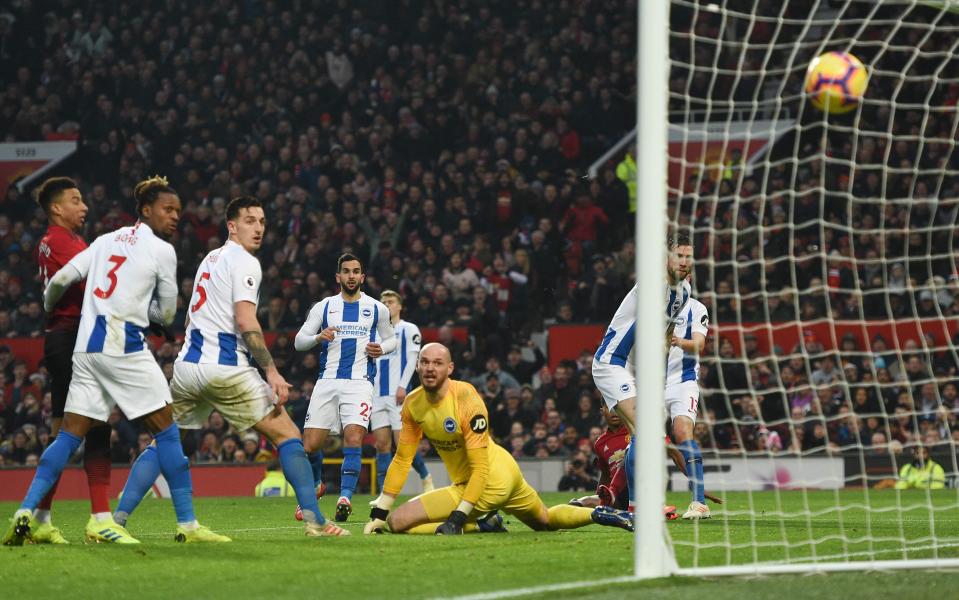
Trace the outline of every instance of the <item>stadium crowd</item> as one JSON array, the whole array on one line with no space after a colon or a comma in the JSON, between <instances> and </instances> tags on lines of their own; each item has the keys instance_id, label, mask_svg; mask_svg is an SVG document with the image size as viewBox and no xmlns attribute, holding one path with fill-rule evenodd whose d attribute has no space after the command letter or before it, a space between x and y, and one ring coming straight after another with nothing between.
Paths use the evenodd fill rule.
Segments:
<instances>
[{"instance_id":1,"label":"stadium crowd","mask_svg":"<svg viewBox=\"0 0 959 600\"><path fill-rule=\"evenodd\" d=\"M591 347L551 371L530 338L550 323L607 322L634 278L629 192L610 162L590 184L579 184L575 175L633 127L634 35L631 0L590 3L533 0L352 2L114 2L110 11L85 10L86 3L23 1L0 15L0 70L16 74L0 95L0 135L5 141L79 138L79 152L59 169L77 179L89 206L86 239L133 221L132 186L155 171L168 177L185 204L176 246L182 285L174 334L181 336L196 265L206 252L224 242L224 203L242 192L258 196L267 208L268 232L259 256L265 273L259 310L265 329L279 333L270 350L297 391L290 410L304 412L318 367L315 355L294 352L291 339L312 303L334 292L335 256L348 248L367 260L366 292L398 289L406 300L405 316L451 346L459 378L471 380L488 402L494 435L516 456L575 456L602 431L598 396L590 376ZM951 251L929 259L927 248L951 248L959 179L912 178L912 167L938 165L949 156L904 138L889 149L878 135L854 148L829 138L826 159L801 165L772 161L751 175L735 163L721 179L697 177L672 209L694 233L698 266L692 282L716 323L959 314L959 297ZM955 352L918 346L903 353L880 340L833 355L804 340L806 355L762 353L747 338L739 355L728 341L712 338L701 368L706 410L696 432L704 448L774 451L832 451L861 438L866 445L946 436L956 419ZM42 337L44 322L33 254L46 223L30 197L8 188L0 215L0 337ZM44 367L33 373L0 346L0 460L8 464L33 463L48 438L49 401ZM188 449L194 461L245 462L267 455L257 436L235 431L216 414ZM126 464L149 439L136 425L114 415L114 460ZM169 375L179 345L167 340L154 349ZM889 113L862 111L870 130L885 132ZM853 156L864 164L894 163L892 171L841 169ZM711 86L696 78L686 96L707 97ZM705 14L676 29L716 27ZM949 126L945 117L931 116L926 129ZM919 127L908 110L901 127ZM467 330L466 343L453 336L455 327Z\"/></svg>"}]
</instances>

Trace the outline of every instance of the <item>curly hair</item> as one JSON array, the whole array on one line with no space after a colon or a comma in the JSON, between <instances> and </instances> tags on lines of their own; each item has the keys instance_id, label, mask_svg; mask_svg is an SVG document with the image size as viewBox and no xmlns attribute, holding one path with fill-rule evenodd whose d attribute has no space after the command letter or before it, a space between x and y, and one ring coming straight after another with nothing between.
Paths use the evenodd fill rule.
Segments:
<instances>
[{"instance_id":1,"label":"curly hair","mask_svg":"<svg viewBox=\"0 0 959 600\"><path fill-rule=\"evenodd\" d=\"M161 193L166 193L178 195L176 191L170 186L167 178L159 175L155 175L138 183L134 190L134 195L137 205L137 214L142 215L144 206L152 205L158 198Z\"/></svg>"}]
</instances>

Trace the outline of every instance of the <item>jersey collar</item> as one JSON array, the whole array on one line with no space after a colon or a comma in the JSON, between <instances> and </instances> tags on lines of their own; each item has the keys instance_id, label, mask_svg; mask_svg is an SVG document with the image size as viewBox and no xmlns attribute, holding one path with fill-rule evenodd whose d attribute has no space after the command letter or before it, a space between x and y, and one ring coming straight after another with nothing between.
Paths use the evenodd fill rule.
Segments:
<instances>
[{"instance_id":1,"label":"jersey collar","mask_svg":"<svg viewBox=\"0 0 959 600\"><path fill-rule=\"evenodd\" d=\"M57 224L49 223L47 231L49 233L59 230L74 238L78 238L79 234L67 228Z\"/></svg>"}]
</instances>

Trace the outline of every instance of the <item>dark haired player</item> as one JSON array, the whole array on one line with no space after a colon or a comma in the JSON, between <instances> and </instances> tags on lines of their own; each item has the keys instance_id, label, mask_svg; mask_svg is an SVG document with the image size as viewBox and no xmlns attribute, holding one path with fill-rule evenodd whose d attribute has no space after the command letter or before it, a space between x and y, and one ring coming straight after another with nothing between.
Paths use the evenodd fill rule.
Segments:
<instances>
[{"instance_id":1,"label":"dark haired player","mask_svg":"<svg viewBox=\"0 0 959 600\"><path fill-rule=\"evenodd\" d=\"M25 497L0 541L5 545L20 545L33 540L33 532L39 528L33 511L60 476L65 465L90 430L105 423L115 405L131 420L139 418L154 436L161 470L170 487L177 520L175 539L182 542L225 542L230 540L199 525L194 515L191 474L172 415L170 394L165 377L145 343L144 331L151 320L165 326L172 322L177 307L176 256L173 246L162 239L176 233L181 201L163 177L154 177L138 183L134 191L139 219L135 224L100 236L86 249L75 256L49 280L44 293L44 307L49 313L70 286L86 278L84 298L73 359L74 367L59 434L44 452ZM103 541L132 544L139 542L112 520L98 525L97 533Z\"/></svg>"},{"instance_id":2,"label":"dark haired player","mask_svg":"<svg viewBox=\"0 0 959 600\"><path fill-rule=\"evenodd\" d=\"M313 391L304 424L304 445L310 456L316 487L321 487L322 449L329 433L343 432L343 461L341 469L341 488L334 519L345 522L352 512L351 500L358 480L361 464L361 444L368 428L373 407L373 384L376 374L376 359L393 351L398 344L386 305L360 291L365 278L362 262L349 252L338 258L336 278L341 290L339 294L325 298L312 307L305 322L295 337L295 350L306 351L320 345L320 374Z\"/></svg>"},{"instance_id":3,"label":"dark haired player","mask_svg":"<svg viewBox=\"0 0 959 600\"><path fill-rule=\"evenodd\" d=\"M347 531L324 519L317 506L312 471L298 430L282 406L288 399L289 385L279 372L266 345L256 312L262 275L260 264L254 254L261 246L266 226L265 214L259 199L241 195L227 204L226 215L229 238L224 245L210 252L199 265L189 306L185 342L175 363L171 385L174 419L182 430L203 428L213 408L217 410L238 430L253 429L264 435L276 446L283 471L303 507L306 536L348 536ZM135 462L115 514L116 521L123 525L159 475L160 469L156 448L150 445ZM265 371L266 382L259 374L252 361Z\"/></svg>"},{"instance_id":4,"label":"dark haired player","mask_svg":"<svg viewBox=\"0 0 959 600\"><path fill-rule=\"evenodd\" d=\"M39 242L37 258L40 277L45 287L51 278L77 254L86 249L87 245L79 233L83 226L88 209L75 182L68 177L53 177L43 182L37 191L36 199L49 221L47 232ZM64 415L64 408L73 371L72 357L78 331L83 300L83 283L71 286L49 314L44 344L44 361L51 376L52 420L51 440L57 435ZM91 428L85 437L84 462L91 502L91 516L86 527L87 538L99 540L97 523L110 519L109 493L110 475L109 447L111 430L108 425ZM57 486L55 482L50 491L41 501L34 515L38 525L32 536L34 543L68 543L59 530L51 524L51 505Z\"/></svg>"}]
</instances>

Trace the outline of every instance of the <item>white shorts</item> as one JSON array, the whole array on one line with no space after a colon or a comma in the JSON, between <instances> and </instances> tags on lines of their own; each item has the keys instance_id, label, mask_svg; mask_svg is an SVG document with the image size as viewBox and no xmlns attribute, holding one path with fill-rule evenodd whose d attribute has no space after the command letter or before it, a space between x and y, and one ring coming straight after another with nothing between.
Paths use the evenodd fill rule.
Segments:
<instances>
[{"instance_id":1,"label":"white shorts","mask_svg":"<svg viewBox=\"0 0 959 600\"><path fill-rule=\"evenodd\" d=\"M174 373L170 387L173 400L174 419L179 427L185 429L200 429L204 427L211 412L215 408L238 432L251 428L273 410L274 396L272 389L252 366L235 366L215 364L198 364L178 361L174 366Z\"/></svg>"},{"instance_id":2,"label":"white shorts","mask_svg":"<svg viewBox=\"0 0 959 600\"><path fill-rule=\"evenodd\" d=\"M613 410L616 405L622 401L631 398L635 398L637 394L635 377L629 368L599 362L594 359L592 363L592 375L594 383L602 395L609 409Z\"/></svg>"},{"instance_id":3,"label":"white shorts","mask_svg":"<svg viewBox=\"0 0 959 600\"><path fill-rule=\"evenodd\" d=\"M687 417L695 423L697 419L698 405L700 390L696 381L687 381L681 383L670 385L665 388L665 400L666 408L669 414L669 419L671 423L676 417L682 416Z\"/></svg>"},{"instance_id":4,"label":"white shorts","mask_svg":"<svg viewBox=\"0 0 959 600\"><path fill-rule=\"evenodd\" d=\"M368 428L372 410L373 384L367 380L327 379L319 379L315 385L305 419L304 428L325 429L338 434L343 426L353 424Z\"/></svg>"},{"instance_id":5,"label":"white shorts","mask_svg":"<svg viewBox=\"0 0 959 600\"><path fill-rule=\"evenodd\" d=\"M393 431L398 431L402 428L401 415L401 405L397 404L395 395L389 396L377 396L373 398L373 410L370 421L370 426L373 431L384 427L390 427Z\"/></svg>"},{"instance_id":6,"label":"white shorts","mask_svg":"<svg viewBox=\"0 0 959 600\"><path fill-rule=\"evenodd\" d=\"M100 353L76 353L73 357L73 373L64 411L106 422L114 406L118 406L128 420L132 420L159 410L172 402L167 382L159 365L148 350L122 356L111 356Z\"/></svg>"}]
</instances>

